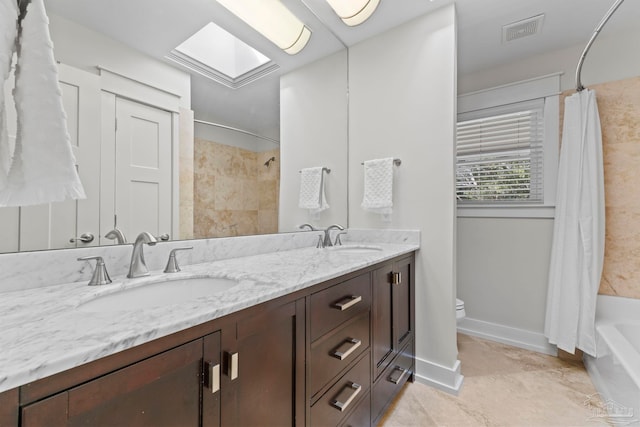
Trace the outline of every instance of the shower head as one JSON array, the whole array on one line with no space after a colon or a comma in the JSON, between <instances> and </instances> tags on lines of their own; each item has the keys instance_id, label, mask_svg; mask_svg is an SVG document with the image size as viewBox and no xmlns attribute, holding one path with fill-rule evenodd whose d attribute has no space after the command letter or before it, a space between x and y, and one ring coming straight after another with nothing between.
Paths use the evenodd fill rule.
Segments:
<instances>
[{"instance_id":1,"label":"shower head","mask_svg":"<svg viewBox=\"0 0 640 427\"><path fill-rule=\"evenodd\" d=\"M271 162L275 161L276 160L274 156L270 158L264 163L264 166L269 167Z\"/></svg>"}]
</instances>

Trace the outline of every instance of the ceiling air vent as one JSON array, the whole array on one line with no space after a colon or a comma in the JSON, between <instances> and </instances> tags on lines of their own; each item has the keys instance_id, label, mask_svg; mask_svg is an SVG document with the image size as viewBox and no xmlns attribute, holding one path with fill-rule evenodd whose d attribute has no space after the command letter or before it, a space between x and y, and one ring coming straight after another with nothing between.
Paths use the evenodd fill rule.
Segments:
<instances>
[{"instance_id":1,"label":"ceiling air vent","mask_svg":"<svg viewBox=\"0 0 640 427\"><path fill-rule=\"evenodd\" d=\"M539 33L542 27L544 17L544 13L539 15L522 20L506 25L502 27L502 42L504 43L529 36L531 36Z\"/></svg>"}]
</instances>

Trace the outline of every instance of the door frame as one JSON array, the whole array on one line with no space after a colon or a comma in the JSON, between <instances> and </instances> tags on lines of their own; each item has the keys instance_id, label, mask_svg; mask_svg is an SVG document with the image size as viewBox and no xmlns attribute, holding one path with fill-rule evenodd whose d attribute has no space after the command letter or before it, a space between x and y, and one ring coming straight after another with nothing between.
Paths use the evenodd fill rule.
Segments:
<instances>
[{"instance_id":1,"label":"door frame","mask_svg":"<svg viewBox=\"0 0 640 427\"><path fill-rule=\"evenodd\" d=\"M171 113L171 232L171 239L179 237L180 212L179 207L179 124L180 96L176 94L100 67L98 67L101 78L102 98L101 96L102 118L101 132L102 136L102 146L101 151L102 165L110 164L114 167L101 169L101 204L100 227L100 245L109 245L115 242L103 238L104 234L113 228L114 224L115 204L115 155L116 133L116 98L120 98L135 102Z\"/></svg>"}]
</instances>

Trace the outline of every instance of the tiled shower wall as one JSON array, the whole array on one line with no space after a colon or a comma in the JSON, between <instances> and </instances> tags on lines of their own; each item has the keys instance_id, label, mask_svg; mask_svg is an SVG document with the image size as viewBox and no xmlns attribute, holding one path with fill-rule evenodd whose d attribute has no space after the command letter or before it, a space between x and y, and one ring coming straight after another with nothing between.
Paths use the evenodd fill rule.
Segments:
<instances>
[{"instance_id":1,"label":"tiled shower wall","mask_svg":"<svg viewBox=\"0 0 640 427\"><path fill-rule=\"evenodd\" d=\"M596 94L602 128L605 187L606 232L604 268L599 293L640 299L640 222L640 77L589 86ZM573 91L566 91L563 96L570 95Z\"/></svg>"},{"instance_id":2,"label":"tiled shower wall","mask_svg":"<svg viewBox=\"0 0 640 427\"><path fill-rule=\"evenodd\" d=\"M277 149L259 153L198 138L195 138L194 151L194 238L219 237L276 233L278 226L278 204L280 155ZM263 164L271 157L277 158L268 167Z\"/></svg>"}]
</instances>

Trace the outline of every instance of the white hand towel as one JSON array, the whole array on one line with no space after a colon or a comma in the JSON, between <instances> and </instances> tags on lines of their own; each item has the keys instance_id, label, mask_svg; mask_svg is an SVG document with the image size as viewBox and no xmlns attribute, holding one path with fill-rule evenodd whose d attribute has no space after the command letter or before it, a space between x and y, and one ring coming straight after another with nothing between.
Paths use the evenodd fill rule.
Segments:
<instances>
[{"instance_id":1,"label":"white hand towel","mask_svg":"<svg viewBox=\"0 0 640 427\"><path fill-rule=\"evenodd\" d=\"M26 16L22 19L17 49L16 82L14 93L18 122L13 162L10 169L8 187L0 193L0 206L23 206L61 201L68 198L77 199L86 197L77 172L62 103L62 94L58 81L58 75L48 28L49 23L42 0L32 0L28 6Z\"/></svg>"},{"instance_id":2,"label":"white hand towel","mask_svg":"<svg viewBox=\"0 0 640 427\"><path fill-rule=\"evenodd\" d=\"M324 210L330 208L326 200L324 185L324 174L323 167L315 167L313 168L306 168L301 170L301 174L299 200L299 207L303 209L308 209L311 214L316 214Z\"/></svg>"},{"instance_id":3,"label":"white hand towel","mask_svg":"<svg viewBox=\"0 0 640 427\"><path fill-rule=\"evenodd\" d=\"M0 0L0 191L7 186L9 169L11 160L11 152L9 144L5 103L4 84L11 74L11 67L13 55L15 51L15 46L17 34L19 9L15 0Z\"/></svg>"},{"instance_id":4,"label":"white hand towel","mask_svg":"<svg viewBox=\"0 0 640 427\"><path fill-rule=\"evenodd\" d=\"M383 216L383 220L389 221L392 213L393 201L392 203L393 193L393 172L394 158L385 158L383 159L370 160L364 162L364 192L363 201L361 205L364 210L380 214Z\"/></svg>"}]
</instances>

